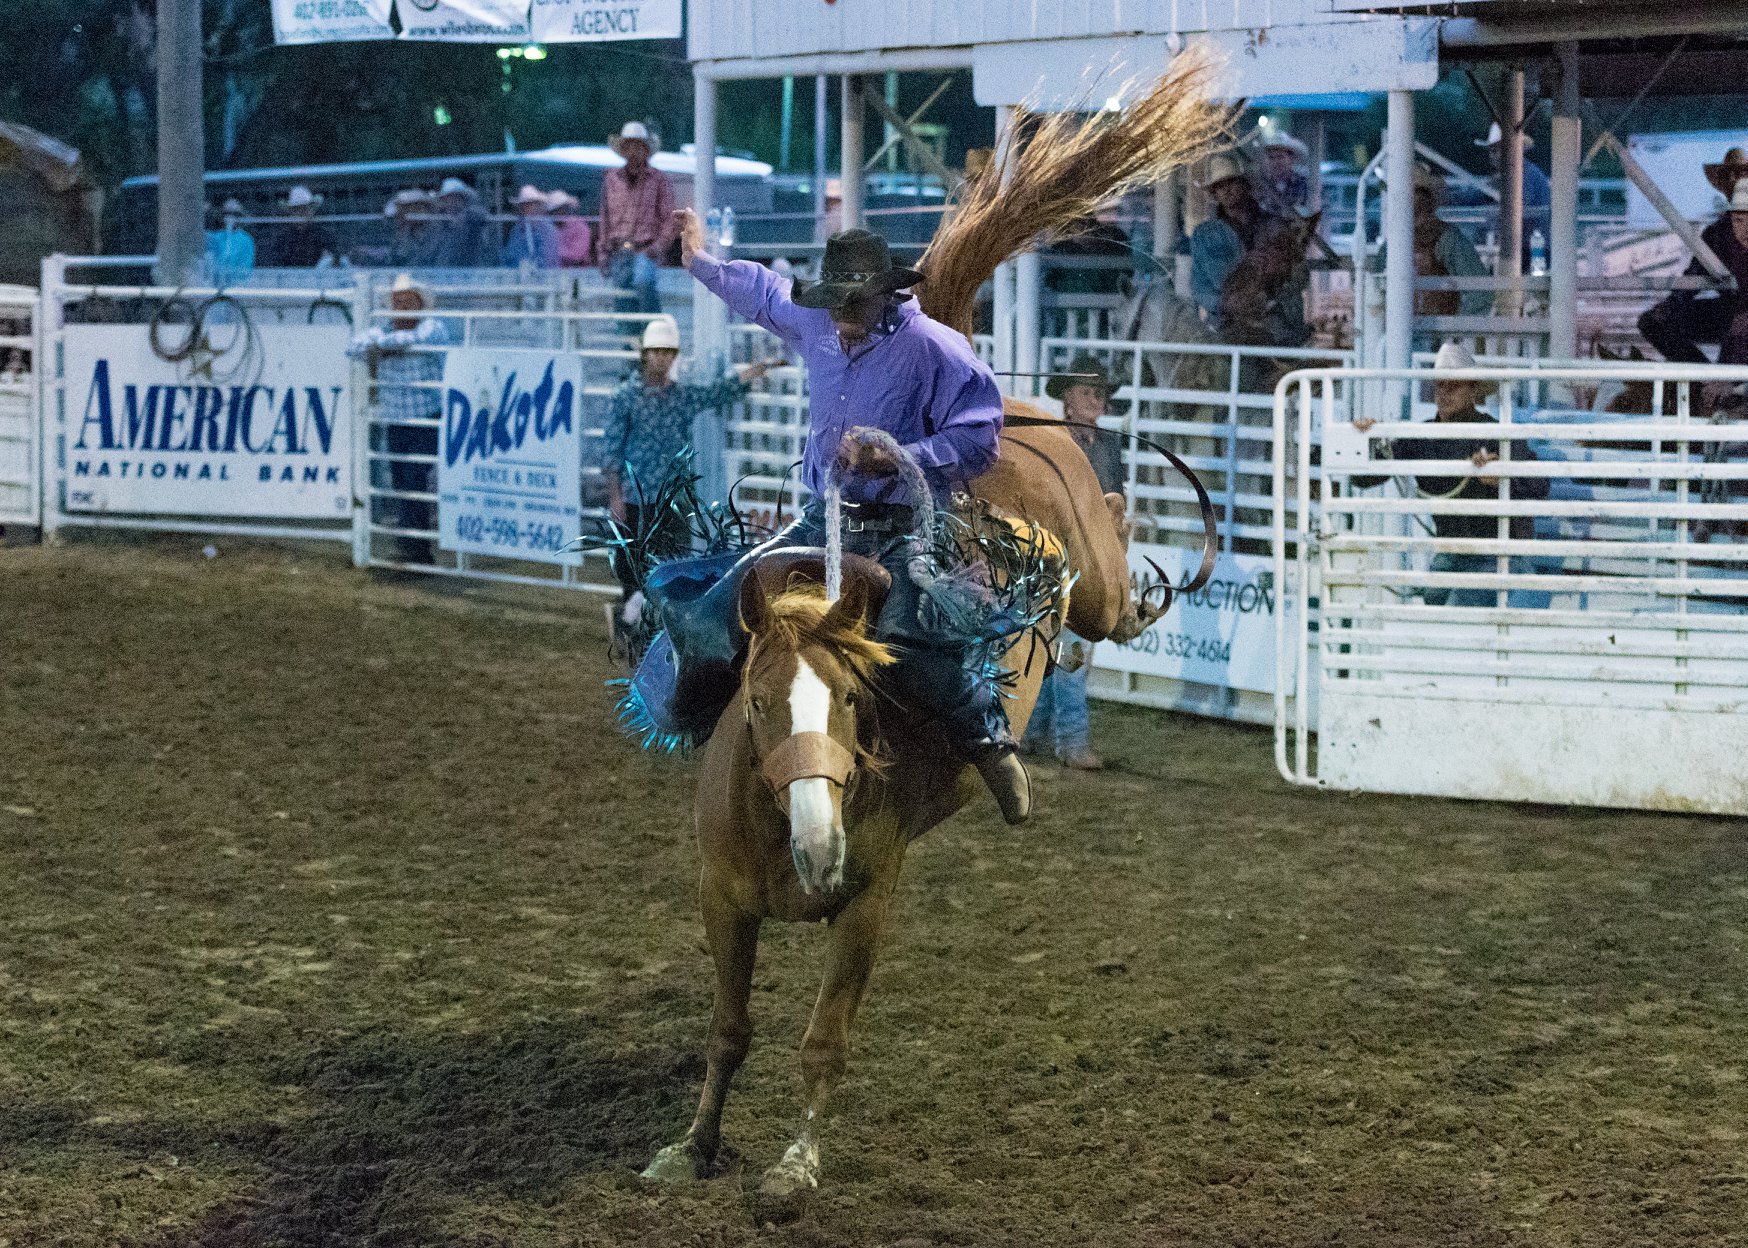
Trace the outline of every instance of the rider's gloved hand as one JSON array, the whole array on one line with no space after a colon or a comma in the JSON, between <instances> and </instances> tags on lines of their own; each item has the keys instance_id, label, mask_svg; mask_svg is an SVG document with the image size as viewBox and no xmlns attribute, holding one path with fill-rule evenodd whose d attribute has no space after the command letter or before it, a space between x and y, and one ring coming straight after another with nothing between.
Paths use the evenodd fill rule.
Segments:
<instances>
[{"instance_id":1,"label":"rider's gloved hand","mask_svg":"<svg viewBox=\"0 0 1748 1248\"><path fill-rule=\"evenodd\" d=\"M896 475L900 470L899 460L885 448L857 440L852 430L840 442L834 463L834 474L841 479L854 475L877 478Z\"/></svg>"}]
</instances>

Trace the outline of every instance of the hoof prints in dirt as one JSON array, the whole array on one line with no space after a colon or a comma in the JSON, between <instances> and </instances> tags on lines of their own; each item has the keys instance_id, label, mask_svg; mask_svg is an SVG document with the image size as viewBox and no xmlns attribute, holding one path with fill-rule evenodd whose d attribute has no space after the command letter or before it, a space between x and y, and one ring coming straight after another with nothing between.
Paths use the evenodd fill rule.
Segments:
<instances>
[{"instance_id":1,"label":"hoof prints in dirt","mask_svg":"<svg viewBox=\"0 0 1748 1248\"><path fill-rule=\"evenodd\" d=\"M603 1054L589 1029L568 1025L532 1026L489 1035L415 1037L375 1030L329 1042L272 1074L303 1089L314 1112L266 1139L254 1160L270 1173L256 1193L208 1213L193 1231L182 1230L151 1248L258 1248L262 1245L387 1248L443 1240L432 1222L464 1191L486 1187L532 1202L554 1201L566 1180L585 1170L633 1165L680 1119L703 1069L699 1059L649 1051Z\"/></svg>"}]
</instances>

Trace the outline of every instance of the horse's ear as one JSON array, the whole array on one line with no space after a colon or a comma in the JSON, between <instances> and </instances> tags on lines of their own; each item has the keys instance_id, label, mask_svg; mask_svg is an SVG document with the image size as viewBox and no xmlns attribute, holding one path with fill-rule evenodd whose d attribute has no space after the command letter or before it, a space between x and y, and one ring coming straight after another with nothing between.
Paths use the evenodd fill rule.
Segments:
<instances>
[{"instance_id":1,"label":"horse's ear","mask_svg":"<svg viewBox=\"0 0 1748 1248\"><path fill-rule=\"evenodd\" d=\"M839 599L829 610L825 623L828 630L852 631L864 623L870 599L869 585L860 576L845 577Z\"/></svg>"},{"instance_id":2,"label":"horse's ear","mask_svg":"<svg viewBox=\"0 0 1748 1248\"><path fill-rule=\"evenodd\" d=\"M750 633L758 634L764 631L770 616L768 597L760 577L753 571L749 571L742 580L739 592L739 613L742 624Z\"/></svg>"},{"instance_id":3,"label":"horse's ear","mask_svg":"<svg viewBox=\"0 0 1748 1248\"><path fill-rule=\"evenodd\" d=\"M1304 219L1303 236L1308 240L1317 234L1323 211L1319 211Z\"/></svg>"}]
</instances>

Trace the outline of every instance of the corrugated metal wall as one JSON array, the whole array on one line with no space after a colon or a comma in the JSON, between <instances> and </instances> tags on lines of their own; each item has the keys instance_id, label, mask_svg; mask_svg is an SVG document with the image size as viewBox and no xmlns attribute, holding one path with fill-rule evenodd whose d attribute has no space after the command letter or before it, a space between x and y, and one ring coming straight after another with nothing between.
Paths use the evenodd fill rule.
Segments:
<instances>
[{"instance_id":1,"label":"corrugated metal wall","mask_svg":"<svg viewBox=\"0 0 1748 1248\"><path fill-rule=\"evenodd\" d=\"M866 51L911 47L949 47L1012 41L1128 34L1265 29L1270 27L1313 26L1353 16L1332 14L1329 0L835 0L688 0L689 47L693 61Z\"/></svg>"}]
</instances>

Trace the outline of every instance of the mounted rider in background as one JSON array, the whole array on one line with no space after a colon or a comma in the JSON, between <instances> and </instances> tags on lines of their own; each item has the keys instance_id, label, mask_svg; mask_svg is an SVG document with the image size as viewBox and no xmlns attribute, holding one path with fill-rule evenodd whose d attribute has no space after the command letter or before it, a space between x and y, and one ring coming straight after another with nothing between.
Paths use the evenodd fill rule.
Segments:
<instances>
[{"instance_id":1,"label":"mounted rider in background","mask_svg":"<svg viewBox=\"0 0 1748 1248\"><path fill-rule=\"evenodd\" d=\"M818 283L791 285L770 270L748 261L719 261L705 252L697 215L679 211L682 262L699 281L738 313L783 339L806 359L812 399L801 480L814 497L801 517L765 546L748 554L692 608L662 612L677 660L676 695L687 697L687 667L735 661L737 654L720 654L722 621L735 621L740 580L764 550L793 545L824 545L823 495L834 476L843 491L844 550L874 558L892 574L892 585L873 631L899 655L889 674L889 690L900 704L937 722L954 750L981 773L1010 824L1024 821L1031 810L1030 786L996 690L967 670L965 643L929 633L919 620L919 593L907 567L923 535L913 534L915 505L890 454L844 436L856 427L885 431L916 461L936 502L942 505L997 461L1002 424L1002 399L992 374L960 334L921 313L905 290L924 279L918 271L894 266L886 240L865 230L848 230L828 238Z\"/></svg>"}]
</instances>

